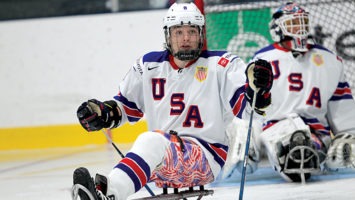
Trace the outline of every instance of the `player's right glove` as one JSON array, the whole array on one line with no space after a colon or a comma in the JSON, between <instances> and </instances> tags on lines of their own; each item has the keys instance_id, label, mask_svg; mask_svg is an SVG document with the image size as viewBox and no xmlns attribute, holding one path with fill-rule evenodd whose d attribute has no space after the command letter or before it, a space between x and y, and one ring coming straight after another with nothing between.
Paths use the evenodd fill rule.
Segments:
<instances>
[{"instance_id":1,"label":"player's right glove","mask_svg":"<svg viewBox=\"0 0 355 200\"><path fill-rule=\"evenodd\" d=\"M350 167L351 168L355 168L355 136L351 134L345 133L341 133L343 134L338 134L334 137L328 150L327 155L326 161L325 163L327 167L331 169L346 168Z\"/></svg>"},{"instance_id":2,"label":"player's right glove","mask_svg":"<svg viewBox=\"0 0 355 200\"><path fill-rule=\"evenodd\" d=\"M79 107L77 111L77 116L81 125L85 129L90 132L95 131L101 130L103 128L115 128L120 124L122 116L119 108L116 102L113 100L102 102L95 99L91 99L86 102L82 103Z\"/></svg>"},{"instance_id":3,"label":"player's right glove","mask_svg":"<svg viewBox=\"0 0 355 200\"><path fill-rule=\"evenodd\" d=\"M273 74L271 64L265 60L260 59L253 62L251 63L247 66L246 73L248 85L246 89L246 96L249 102L251 102L254 95L254 90L258 90L256 102L256 107L260 109L260 108L264 108L269 105L270 105L271 101L271 96L270 92L273 82Z\"/></svg>"}]
</instances>

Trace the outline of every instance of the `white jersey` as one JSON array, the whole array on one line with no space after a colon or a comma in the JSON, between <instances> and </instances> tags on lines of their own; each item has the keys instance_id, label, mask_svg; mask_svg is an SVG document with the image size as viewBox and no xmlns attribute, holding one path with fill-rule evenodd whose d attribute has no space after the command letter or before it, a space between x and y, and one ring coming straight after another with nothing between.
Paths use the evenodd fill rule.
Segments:
<instances>
[{"instance_id":1,"label":"white jersey","mask_svg":"<svg viewBox=\"0 0 355 200\"><path fill-rule=\"evenodd\" d=\"M273 86L271 90L272 96L272 102L266 111L266 117L267 121L264 128L271 126L274 123L284 118L292 113L296 113L301 116L305 123L309 125L312 131L318 135L329 136L331 131L335 133L346 132L355 133L355 103L349 85L345 79L343 69L343 65L341 59L328 50L321 46L317 45L312 45L309 51L303 55L296 58L292 55L292 52L287 50L276 43L262 49L255 54L254 59L264 59L268 61L272 64L274 76Z\"/></svg>"},{"instance_id":2,"label":"white jersey","mask_svg":"<svg viewBox=\"0 0 355 200\"><path fill-rule=\"evenodd\" d=\"M232 119L235 116L242 118L247 102L244 96L246 77L244 72L246 68L245 63L239 58L224 51L203 51L198 59L190 64L184 69L179 69L173 61L171 56L168 51L163 51L159 52L151 52L136 61L119 86L119 94L114 98L122 104L124 112L122 123L126 121L133 123L145 116L150 131L159 130L166 132L173 130L177 132L181 136L190 136L206 142L217 145L227 145L228 141L225 132L225 127Z\"/></svg>"}]
</instances>

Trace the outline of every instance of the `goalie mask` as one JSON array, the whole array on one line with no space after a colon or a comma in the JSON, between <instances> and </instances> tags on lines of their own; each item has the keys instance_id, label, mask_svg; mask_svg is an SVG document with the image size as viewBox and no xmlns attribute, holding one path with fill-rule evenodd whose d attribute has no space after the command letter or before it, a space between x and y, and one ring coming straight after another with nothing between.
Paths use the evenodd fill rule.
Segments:
<instances>
[{"instance_id":1,"label":"goalie mask","mask_svg":"<svg viewBox=\"0 0 355 200\"><path fill-rule=\"evenodd\" d=\"M307 52L307 41L310 35L309 30L309 14L301 7L297 3L288 2L276 10L272 17L272 20L269 25L270 31L272 38L275 42L281 42L287 48L297 52Z\"/></svg>"},{"instance_id":2,"label":"goalie mask","mask_svg":"<svg viewBox=\"0 0 355 200\"><path fill-rule=\"evenodd\" d=\"M203 42L204 38L203 28L205 24L205 20L199 9L197 8L195 4L191 3L174 3L169 9L163 21L164 27L165 39L166 45L166 49L168 49L172 55L180 60L184 60L186 61L196 59L200 54L203 46ZM198 33L197 48L193 49L186 50L182 49L173 49L171 42L171 28L184 26L182 25L187 25L193 27L198 27Z\"/></svg>"}]
</instances>

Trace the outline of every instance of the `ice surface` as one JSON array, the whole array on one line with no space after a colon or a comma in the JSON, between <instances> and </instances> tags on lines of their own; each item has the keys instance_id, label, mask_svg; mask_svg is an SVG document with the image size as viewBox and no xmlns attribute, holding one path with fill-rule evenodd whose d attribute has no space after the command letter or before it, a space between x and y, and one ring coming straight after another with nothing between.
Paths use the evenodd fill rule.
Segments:
<instances>
[{"instance_id":1,"label":"ice surface","mask_svg":"<svg viewBox=\"0 0 355 200\"><path fill-rule=\"evenodd\" d=\"M97 173L107 174L117 163L120 158L113 148L105 145L106 146L91 146L76 148L65 148L38 150L16 151L0 151L0 199L13 200L20 200L24 199L29 200L71 200L70 191L72 184L72 174L74 169L81 166L87 167L91 173ZM312 177L311 181L305 184L291 183L285 183L267 164L263 164L253 175L247 175L247 179L244 190L244 200L251 200L346 200L355 199L355 172L350 170L345 170L335 173L330 173L314 176ZM202 198L205 199L219 199L226 200L239 198L240 174L234 173L231 177L224 180L218 180L214 183L206 186L206 189L214 189L214 195ZM138 197L149 196L149 193L143 188L137 193L131 196L130 199ZM162 193L161 189L157 188L150 182L149 187L157 194ZM129 147L118 144L119 148L124 151Z\"/></svg>"}]
</instances>

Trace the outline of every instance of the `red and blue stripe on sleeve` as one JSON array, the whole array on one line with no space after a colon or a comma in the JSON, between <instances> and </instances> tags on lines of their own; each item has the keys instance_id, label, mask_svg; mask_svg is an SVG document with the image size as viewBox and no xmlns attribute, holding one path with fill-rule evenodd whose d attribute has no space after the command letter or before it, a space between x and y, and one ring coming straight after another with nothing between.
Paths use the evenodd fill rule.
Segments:
<instances>
[{"instance_id":1,"label":"red and blue stripe on sleeve","mask_svg":"<svg viewBox=\"0 0 355 200\"><path fill-rule=\"evenodd\" d=\"M144 113L139 109L135 103L130 101L119 93L118 95L114 97L114 98L122 103L124 110L127 116L129 122L136 122L140 120L143 117Z\"/></svg>"},{"instance_id":2,"label":"red and blue stripe on sleeve","mask_svg":"<svg viewBox=\"0 0 355 200\"><path fill-rule=\"evenodd\" d=\"M330 101L337 101L345 99L353 99L352 93L348 83L346 82L339 82L338 86L333 95L330 99Z\"/></svg>"},{"instance_id":3,"label":"red and blue stripe on sleeve","mask_svg":"<svg viewBox=\"0 0 355 200\"><path fill-rule=\"evenodd\" d=\"M230 100L229 102L233 112L233 114L239 118L242 118L242 115L246 105L246 101L247 103L245 96L245 87L243 86L239 88L235 91L235 92L233 96Z\"/></svg>"}]
</instances>

